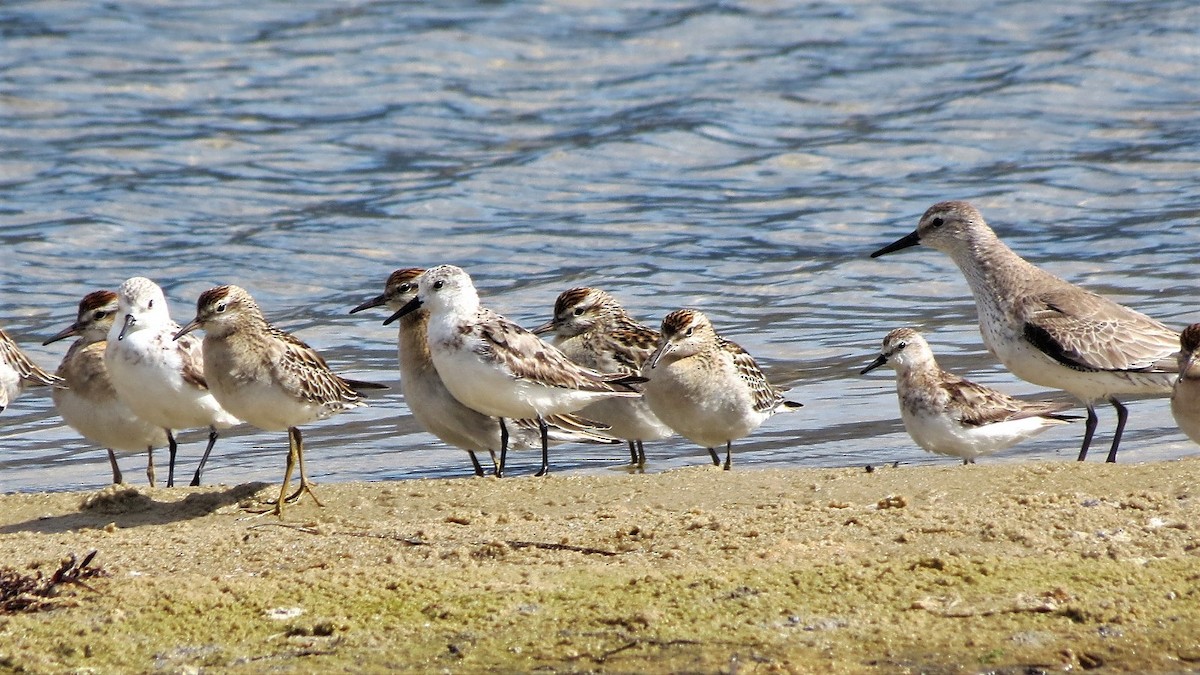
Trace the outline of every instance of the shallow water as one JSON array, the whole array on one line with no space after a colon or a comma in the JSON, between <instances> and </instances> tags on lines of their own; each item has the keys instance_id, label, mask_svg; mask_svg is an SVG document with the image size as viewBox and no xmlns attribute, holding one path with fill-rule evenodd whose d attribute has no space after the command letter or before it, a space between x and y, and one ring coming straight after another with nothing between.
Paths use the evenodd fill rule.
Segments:
<instances>
[{"instance_id":1,"label":"shallow water","mask_svg":"<svg viewBox=\"0 0 1200 675\"><path fill-rule=\"evenodd\" d=\"M82 294L142 274L163 284L177 321L189 320L197 294L221 282L249 288L274 322L314 345L341 373L394 385L371 405L305 429L311 474L318 482L465 475L466 456L418 430L398 392L393 328L380 326L385 314L347 316L348 309L378 293L392 268L452 262L470 270L488 304L529 326L546 320L558 292L581 283L607 288L650 325L678 306L703 308L723 334L745 346L805 409L776 417L734 448L738 467L952 462L920 451L900 427L891 373L857 377L891 327L921 325L946 368L1024 395L1038 390L1006 373L982 348L967 286L949 260L928 248L870 261L867 253L911 231L924 208L944 198L971 198L1010 246L1038 264L1178 327L1196 320L1190 264L1198 242L1200 99L1200 8L1189 2L967 2L846 2L837 4L637 2L503 3L233 3L201 0L189 3L9 3L0 9L0 186L0 324L51 370L68 344L38 345L70 322ZM23 396L0 416L0 491L97 487L109 480L105 455L62 424L43 391ZM241 429L219 441L205 483L280 480L286 451L285 436ZM1172 458L1199 451L1174 426L1165 400L1134 402L1121 453L1125 461ZM1074 457L1082 428L1051 431L987 461ZM620 471L625 449L566 446L553 452L556 471ZM708 462L705 450L675 439L649 446L650 471ZM191 474L204 434L186 432L179 474ZM1103 456L1114 419L1105 408L1094 454ZM142 456L122 460L128 481L142 482ZM514 475L534 470L536 457L522 453L511 460Z\"/></svg>"}]
</instances>

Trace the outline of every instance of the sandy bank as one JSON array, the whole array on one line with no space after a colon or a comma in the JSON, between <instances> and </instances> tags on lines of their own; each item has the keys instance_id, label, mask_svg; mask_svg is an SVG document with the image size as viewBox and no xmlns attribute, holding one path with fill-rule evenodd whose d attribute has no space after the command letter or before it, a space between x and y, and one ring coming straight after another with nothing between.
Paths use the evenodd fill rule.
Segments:
<instances>
[{"instance_id":1,"label":"sandy bank","mask_svg":"<svg viewBox=\"0 0 1200 675\"><path fill-rule=\"evenodd\" d=\"M49 673L90 667L100 671L233 672L343 670L559 671L1026 672L1028 668L1164 671L1200 669L1200 459L1137 465L1066 462L878 469L733 471L699 468L649 475L437 480L321 485L322 509L307 500L277 519L250 516L240 507L274 494L269 485L172 489L114 488L98 493L17 494L0 497L0 566L52 573L64 556L98 550L95 560L109 575L66 587L52 611L0 616L0 669Z\"/></svg>"}]
</instances>

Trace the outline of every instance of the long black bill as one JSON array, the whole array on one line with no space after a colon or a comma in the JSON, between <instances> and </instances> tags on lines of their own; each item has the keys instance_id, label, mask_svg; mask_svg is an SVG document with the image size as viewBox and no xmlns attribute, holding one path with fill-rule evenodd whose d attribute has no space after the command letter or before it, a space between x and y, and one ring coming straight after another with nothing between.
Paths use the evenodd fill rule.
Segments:
<instances>
[{"instance_id":1,"label":"long black bill","mask_svg":"<svg viewBox=\"0 0 1200 675\"><path fill-rule=\"evenodd\" d=\"M888 359L885 355L881 354L871 363L860 371L860 375L864 375L873 370L887 363Z\"/></svg>"},{"instance_id":2,"label":"long black bill","mask_svg":"<svg viewBox=\"0 0 1200 675\"><path fill-rule=\"evenodd\" d=\"M79 328L78 324L73 324L70 326L44 341L42 344L44 346L77 334L79 333Z\"/></svg>"},{"instance_id":3,"label":"long black bill","mask_svg":"<svg viewBox=\"0 0 1200 675\"><path fill-rule=\"evenodd\" d=\"M919 245L920 241L918 233L914 230L913 232L898 240L874 252L869 256L872 258L877 258L890 253L900 250Z\"/></svg>"},{"instance_id":4,"label":"long black bill","mask_svg":"<svg viewBox=\"0 0 1200 675\"><path fill-rule=\"evenodd\" d=\"M349 311L349 314L354 314L369 309L385 305L387 302L386 294L382 294L370 300L365 301Z\"/></svg>"},{"instance_id":5,"label":"long black bill","mask_svg":"<svg viewBox=\"0 0 1200 675\"><path fill-rule=\"evenodd\" d=\"M388 325L408 314L420 308L423 304L419 297L415 297L407 303L400 309L383 322L383 325Z\"/></svg>"}]
</instances>

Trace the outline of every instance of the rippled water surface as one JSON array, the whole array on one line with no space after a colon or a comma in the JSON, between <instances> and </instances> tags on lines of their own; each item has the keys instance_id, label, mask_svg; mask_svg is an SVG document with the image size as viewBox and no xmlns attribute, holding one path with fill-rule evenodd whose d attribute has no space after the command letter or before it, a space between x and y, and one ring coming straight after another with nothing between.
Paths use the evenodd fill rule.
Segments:
<instances>
[{"instance_id":1,"label":"rippled water surface","mask_svg":"<svg viewBox=\"0 0 1200 675\"><path fill-rule=\"evenodd\" d=\"M891 327L921 325L945 367L1015 393L1038 391L1006 373L982 348L967 285L947 258L927 248L870 261L866 254L912 230L922 210L943 198L970 198L1014 249L1053 272L1129 303L1176 327L1200 319L1194 300L1200 165L1200 9L1192 2L963 2L851 1L827 4L754 2L320 2L241 3L197 2L15 2L0 7L0 322L40 364L53 369L68 345L39 343L70 323L81 295L144 274L163 284L177 320L190 320L198 293L221 282L249 288L274 322L317 347L343 374L393 385L370 406L306 428L310 472L317 481L465 475L466 456L418 430L399 394L394 329L380 325L385 314L347 316L347 310L377 293L393 268L453 262L471 271L487 304L529 326L546 320L558 292L581 283L607 288L650 325L681 305L703 309L726 336L744 345L805 409L776 417L734 447L739 467L952 462L920 452L900 427L891 373L857 377ZM0 416L0 491L100 487L109 479L105 455L64 426L44 392L32 391ZM286 435L241 429L218 442L205 482L279 481L286 451ZM1127 461L1176 457L1198 452L1173 425L1165 400L1133 402L1122 455ZM553 452L556 471L621 471L624 449L565 446ZM999 456L1073 459L1082 429L1056 429ZM649 446L650 471L707 463L705 450L675 439ZM193 470L203 433L185 432L181 475ZM141 483L142 457L125 457L126 478ZM1113 414L1104 408L1097 448L1106 448ZM535 458L525 453L513 459L513 474L533 471Z\"/></svg>"}]
</instances>

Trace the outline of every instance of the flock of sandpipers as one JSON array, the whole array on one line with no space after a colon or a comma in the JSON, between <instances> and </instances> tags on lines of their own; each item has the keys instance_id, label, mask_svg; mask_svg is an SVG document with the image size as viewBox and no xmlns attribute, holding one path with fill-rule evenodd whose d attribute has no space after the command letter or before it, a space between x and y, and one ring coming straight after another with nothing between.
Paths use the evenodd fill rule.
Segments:
<instances>
[{"instance_id":1,"label":"flock of sandpipers","mask_svg":"<svg viewBox=\"0 0 1200 675\"><path fill-rule=\"evenodd\" d=\"M731 446L777 412L799 407L769 382L747 351L719 335L702 312L685 308L666 315L659 331L637 324L605 290L576 287L558 296L552 319L531 332L483 306L469 275L458 267L443 265L429 269L399 269L390 275L383 293L349 311L385 307L393 312L384 324L399 322L399 368L405 401L417 422L440 440L468 451L476 474L485 473L475 453L488 451L497 477L503 475L508 448L541 448L541 476L548 471L548 445L567 441L628 443L632 463L645 465L644 443L677 433L708 449L714 464L732 465ZM283 485L269 510L277 514L306 492L317 500L306 472L300 426L362 404L365 391L383 386L336 376L312 347L269 324L250 294L238 286L220 286L200 294L194 319L181 327L171 320L162 290L149 279L134 277L114 291L94 291L81 300L75 322L45 343L77 335L54 376L38 368L0 330L0 411L27 385L51 385L54 403L67 424L108 451L115 482L122 482L114 451L148 451L147 478L154 484L153 448L169 446L168 486L173 486L177 429L209 428L208 444L191 483L196 486L220 430L244 422L267 431L288 431L289 452ZM1034 384L1067 391L1085 403L1087 414L1079 460L1085 459L1097 425L1095 402L1108 401L1118 413L1108 460L1114 462L1128 414L1120 395L1170 395L1174 418L1191 439L1200 443L1200 323L1179 333L1142 314L1062 280L1028 263L1003 243L969 202L951 201L929 207L913 233L871 254L874 258L922 243L947 253L963 273L975 298L984 345L1015 375ZM1067 414L1070 404L1022 401L941 370L921 334L902 327L885 336L881 353L862 373L886 364L895 368L902 421L917 444L928 451L962 458L965 463L1080 416ZM296 467L301 477L297 491L287 494ZM190 334L198 328L205 332L202 342Z\"/></svg>"}]
</instances>

